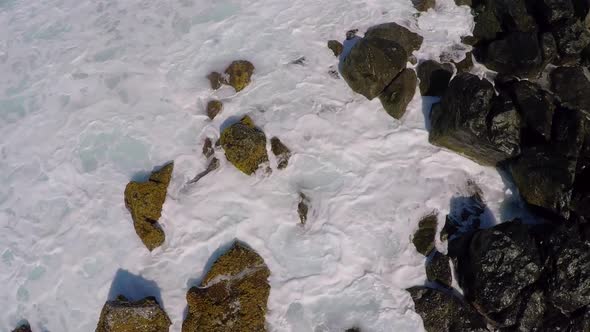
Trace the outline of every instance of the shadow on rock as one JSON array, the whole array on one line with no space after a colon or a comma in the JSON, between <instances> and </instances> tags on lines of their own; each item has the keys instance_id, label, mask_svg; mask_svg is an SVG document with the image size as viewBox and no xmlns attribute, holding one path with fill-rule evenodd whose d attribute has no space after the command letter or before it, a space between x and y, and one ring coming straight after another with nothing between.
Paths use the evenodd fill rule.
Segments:
<instances>
[{"instance_id":1,"label":"shadow on rock","mask_svg":"<svg viewBox=\"0 0 590 332\"><path fill-rule=\"evenodd\" d=\"M108 296L108 301L116 300L119 295L122 295L132 301L137 301L150 296L155 298L162 307L164 306L161 296L161 291L155 281L148 280L141 276L133 274L126 270L120 269L115 273Z\"/></svg>"}]
</instances>

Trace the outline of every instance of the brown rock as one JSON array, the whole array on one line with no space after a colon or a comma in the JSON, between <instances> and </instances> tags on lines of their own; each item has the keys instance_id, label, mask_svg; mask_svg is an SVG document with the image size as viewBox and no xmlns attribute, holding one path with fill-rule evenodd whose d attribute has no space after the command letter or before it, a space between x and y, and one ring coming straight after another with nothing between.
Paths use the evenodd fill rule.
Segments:
<instances>
[{"instance_id":1,"label":"brown rock","mask_svg":"<svg viewBox=\"0 0 590 332\"><path fill-rule=\"evenodd\" d=\"M329 48L333 51L334 55L334 56L338 57L342 52L343 50L343 46L339 41L335 40L329 40L327 44L328 48Z\"/></svg>"},{"instance_id":2,"label":"brown rock","mask_svg":"<svg viewBox=\"0 0 590 332\"><path fill-rule=\"evenodd\" d=\"M203 155L207 158L209 158L214 155L214 150L211 139L207 137L204 142L202 150Z\"/></svg>"},{"instance_id":3,"label":"brown rock","mask_svg":"<svg viewBox=\"0 0 590 332\"><path fill-rule=\"evenodd\" d=\"M213 90L216 90L220 88L223 84L227 84L227 82L223 75L217 72L211 72L207 77Z\"/></svg>"},{"instance_id":4,"label":"brown rock","mask_svg":"<svg viewBox=\"0 0 590 332\"><path fill-rule=\"evenodd\" d=\"M253 74L255 68L253 64L247 61L243 60L239 60L231 63L229 67L225 71L226 74L229 75L229 80L228 84L232 86L238 92L244 89L250 83L252 74Z\"/></svg>"},{"instance_id":5,"label":"brown rock","mask_svg":"<svg viewBox=\"0 0 590 332\"><path fill-rule=\"evenodd\" d=\"M153 297L147 297L139 301L133 302L120 295L116 300L106 302L102 310L98 324L95 332L168 332L171 322L168 316Z\"/></svg>"},{"instance_id":6,"label":"brown rock","mask_svg":"<svg viewBox=\"0 0 590 332\"><path fill-rule=\"evenodd\" d=\"M271 137L271 149L273 153L277 159L277 165L278 169L283 169L287 167L288 163L291 153L289 149L281 142L279 138L275 137Z\"/></svg>"},{"instance_id":7,"label":"brown rock","mask_svg":"<svg viewBox=\"0 0 590 332\"><path fill-rule=\"evenodd\" d=\"M222 109L223 108L223 104L221 101L217 100L212 100L208 102L206 111L209 118L212 120L217 116Z\"/></svg>"}]
</instances>

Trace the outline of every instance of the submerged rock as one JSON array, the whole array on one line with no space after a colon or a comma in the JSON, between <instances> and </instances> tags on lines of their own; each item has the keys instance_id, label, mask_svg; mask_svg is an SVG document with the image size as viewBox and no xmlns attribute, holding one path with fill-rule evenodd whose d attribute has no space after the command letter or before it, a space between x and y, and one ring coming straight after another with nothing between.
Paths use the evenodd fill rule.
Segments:
<instances>
[{"instance_id":1,"label":"submerged rock","mask_svg":"<svg viewBox=\"0 0 590 332\"><path fill-rule=\"evenodd\" d=\"M32 332L32 331L29 324L27 323L24 324L18 327L14 330L11 332Z\"/></svg>"},{"instance_id":2,"label":"submerged rock","mask_svg":"<svg viewBox=\"0 0 590 332\"><path fill-rule=\"evenodd\" d=\"M414 6L417 10L422 12L427 11L430 9L434 8L436 4L436 0L412 0L412 2Z\"/></svg>"},{"instance_id":3,"label":"submerged rock","mask_svg":"<svg viewBox=\"0 0 590 332\"><path fill-rule=\"evenodd\" d=\"M464 155L481 164L488 165L495 165L520 153L520 117L509 100L505 97L498 99L491 83L476 76L468 73L462 73L452 80L447 91L441 100L440 107L433 107L431 118L431 128L429 140L432 144L447 148Z\"/></svg>"},{"instance_id":4,"label":"submerged rock","mask_svg":"<svg viewBox=\"0 0 590 332\"><path fill-rule=\"evenodd\" d=\"M358 40L341 64L341 74L353 91L363 95L368 99L371 100L380 95L393 80L406 66L408 55L402 46L393 41L374 37L366 38Z\"/></svg>"},{"instance_id":5,"label":"submerged rock","mask_svg":"<svg viewBox=\"0 0 590 332\"><path fill-rule=\"evenodd\" d=\"M432 60L428 60L419 64L417 69L418 71L418 76L420 80L420 85L419 85L422 96L435 96L442 97L448 86L454 71L452 65L448 64L441 64Z\"/></svg>"},{"instance_id":6,"label":"submerged rock","mask_svg":"<svg viewBox=\"0 0 590 332\"><path fill-rule=\"evenodd\" d=\"M459 299L452 295L445 292L430 288L424 287L413 287L408 290L415 304L415 310L422 318L426 332L456 332L460 331L481 332L488 332L484 318L478 314L476 310L469 305L464 303Z\"/></svg>"},{"instance_id":7,"label":"submerged rock","mask_svg":"<svg viewBox=\"0 0 590 332\"><path fill-rule=\"evenodd\" d=\"M299 201L297 210L300 220L301 224L305 224L307 220L308 213L309 207L309 199L302 193L300 193L300 201Z\"/></svg>"},{"instance_id":8,"label":"submerged rock","mask_svg":"<svg viewBox=\"0 0 590 332\"><path fill-rule=\"evenodd\" d=\"M328 48L331 49L334 54L334 56L339 57L343 50L343 44L336 40L329 40L327 44Z\"/></svg>"},{"instance_id":9,"label":"submerged rock","mask_svg":"<svg viewBox=\"0 0 590 332\"><path fill-rule=\"evenodd\" d=\"M208 102L206 109L207 114L210 119L213 120L221 111L223 107L223 103L221 101L217 100L212 100Z\"/></svg>"},{"instance_id":10,"label":"submerged rock","mask_svg":"<svg viewBox=\"0 0 590 332\"><path fill-rule=\"evenodd\" d=\"M277 169L283 169L288 166L288 162L291 156L291 151L281 142L279 138L275 137L271 137L271 150L277 159Z\"/></svg>"},{"instance_id":11,"label":"submerged rock","mask_svg":"<svg viewBox=\"0 0 590 332\"><path fill-rule=\"evenodd\" d=\"M202 150L203 155L208 159L214 155L214 151L213 144L211 139L207 137L204 142Z\"/></svg>"},{"instance_id":12,"label":"submerged rock","mask_svg":"<svg viewBox=\"0 0 590 332\"><path fill-rule=\"evenodd\" d=\"M418 252L424 255L428 255L434 248L434 244L437 228L437 214L431 214L424 217L419 221L418 228L413 236L412 241Z\"/></svg>"},{"instance_id":13,"label":"submerged rock","mask_svg":"<svg viewBox=\"0 0 590 332\"><path fill-rule=\"evenodd\" d=\"M253 174L260 166L260 165L269 161L266 148L266 136L260 129L256 128L250 117L245 116L238 122L224 129L221 135L220 142L225 152L226 158L238 169L248 175Z\"/></svg>"},{"instance_id":14,"label":"submerged rock","mask_svg":"<svg viewBox=\"0 0 590 332\"><path fill-rule=\"evenodd\" d=\"M165 235L157 222L161 215L162 207L165 201L167 192L167 188L170 181L173 169L173 162L163 167L159 170L152 173L148 181L142 183L133 181L127 184L124 195L125 199L125 205L131 214L136 232L144 244L150 251L162 245L165 239Z\"/></svg>"},{"instance_id":15,"label":"submerged rock","mask_svg":"<svg viewBox=\"0 0 590 332\"><path fill-rule=\"evenodd\" d=\"M231 63L229 67L224 71L229 77L228 84L232 86L237 93L242 90L251 82L251 77L255 69L254 65L248 61L243 60L239 60Z\"/></svg>"},{"instance_id":16,"label":"submerged rock","mask_svg":"<svg viewBox=\"0 0 590 332\"><path fill-rule=\"evenodd\" d=\"M187 292L188 313L182 327L182 332L219 332L266 331L265 318L270 287L268 280L270 272L263 260L257 253L236 242L229 251L217 259L208 272L199 287L193 287Z\"/></svg>"},{"instance_id":17,"label":"submerged rock","mask_svg":"<svg viewBox=\"0 0 590 332\"><path fill-rule=\"evenodd\" d=\"M395 42L403 47L408 56L412 54L412 52L419 50L423 42L423 37L416 33L394 22L390 22L377 25L369 28L365 34L365 38L379 38L389 40Z\"/></svg>"},{"instance_id":18,"label":"submerged rock","mask_svg":"<svg viewBox=\"0 0 590 332\"><path fill-rule=\"evenodd\" d=\"M195 183L197 182L202 178L207 175L211 172L219 168L220 167L220 163L219 159L215 158L212 158L206 169L202 172L198 174L186 184L190 184Z\"/></svg>"},{"instance_id":19,"label":"submerged rock","mask_svg":"<svg viewBox=\"0 0 590 332\"><path fill-rule=\"evenodd\" d=\"M551 86L553 90L563 106L566 107L579 110L584 112L588 115L590 115L590 81L584 72L583 67L559 67L551 72Z\"/></svg>"},{"instance_id":20,"label":"submerged rock","mask_svg":"<svg viewBox=\"0 0 590 332\"><path fill-rule=\"evenodd\" d=\"M379 96L379 98L386 112L394 118L399 120L405 114L408 105L413 98L415 93L417 81L416 73L411 69L404 69Z\"/></svg>"},{"instance_id":21,"label":"submerged rock","mask_svg":"<svg viewBox=\"0 0 590 332\"><path fill-rule=\"evenodd\" d=\"M452 62L454 63L458 73L470 72L474 65L472 52L467 52L465 57L466 58L458 62Z\"/></svg>"},{"instance_id":22,"label":"submerged rock","mask_svg":"<svg viewBox=\"0 0 590 332\"><path fill-rule=\"evenodd\" d=\"M141 300L133 302L120 295L116 300L106 302L102 310L96 330L96 332L168 332L171 321L154 297L148 297Z\"/></svg>"},{"instance_id":23,"label":"submerged rock","mask_svg":"<svg viewBox=\"0 0 590 332\"><path fill-rule=\"evenodd\" d=\"M437 251L436 250L428 262L427 260L426 271L427 279L432 282L437 282L443 286L450 288L452 287L452 276L449 257Z\"/></svg>"}]
</instances>

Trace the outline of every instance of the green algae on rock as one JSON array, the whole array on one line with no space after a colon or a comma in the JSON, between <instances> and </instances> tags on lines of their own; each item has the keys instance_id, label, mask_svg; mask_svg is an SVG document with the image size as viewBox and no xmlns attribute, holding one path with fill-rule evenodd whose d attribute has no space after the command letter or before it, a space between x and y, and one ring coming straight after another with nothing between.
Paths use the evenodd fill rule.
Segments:
<instances>
[{"instance_id":1,"label":"green algae on rock","mask_svg":"<svg viewBox=\"0 0 590 332\"><path fill-rule=\"evenodd\" d=\"M265 318L270 287L268 280L270 272L263 259L254 251L236 242L229 251L217 259L201 283L200 287L193 287L187 292L188 313L182 327L182 332L234 332L251 331L261 332L266 331Z\"/></svg>"},{"instance_id":2,"label":"green algae on rock","mask_svg":"<svg viewBox=\"0 0 590 332\"><path fill-rule=\"evenodd\" d=\"M154 297L147 297L139 301L130 301L123 296L119 295L116 300L106 302L102 310L98 324L95 332L168 332L171 321L168 316L158 303Z\"/></svg>"},{"instance_id":3,"label":"green algae on rock","mask_svg":"<svg viewBox=\"0 0 590 332\"><path fill-rule=\"evenodd\" d=\"M238 92L242 90L250 83L252 74L253 74L255 68L253 64L248 61L243 60L239 60L231 63L229 67L225 71L226 74L229 75L229 80L227 84L231 85L234 89Z\"/></svg>"},{"instance_id":4,"label":"green algae on rock","mask_svg":"<svg viewBox=\"0 0 590 332\"><path fill-rule=\"evenodd\" d=\"M434 249L434 243L437 227L437 214L431 214L422 218L419 222L419 226L412 239L417 251L424 255L428 255L428 253Z\"/></svg>"},{"instance_id":5,"label":"green algae on rock","mask_svg":"<svg viewBox=\"0 0 590 332\"><path fill-rule=\"evenodd\" d=\"M131 213L136 232L144 244L150 251L162 245L165 239L165 235L163 231L157 223L158 219L160 218L163 204L166 198L167 188L170 181L173 169L173 163L169 163L158 171L153 172L147 182L131 182L127 184L124 195L126 207Z\"/></svg>"},{"instance_id":6,"label":"green algae on rock","mask_svg":"<svg viewBox=\"0 0 590 332\"><path fill-rule=\"evenodd\" d=\"M278 169L283 169L287 167L289 159L291 155L290 149L285 146L280 140L280 139L276 137L271 137L271 150L277 159L277 165Z\"/></svg>"},{"instance_id":7,"label":"green algae on rock","mask_svg":"<svg viewBox=\"0 0 590 332\"><path fill-rule=\"evenodd\" d=\"M247 175L251 175L258 169L260 165L269 161L266 148L266 136L260 129L256 128L250 117L246 116L238 122L223 130L220 140L221 145L225 152L226 157L234 166Z\"/></svg>"}]
</instances>

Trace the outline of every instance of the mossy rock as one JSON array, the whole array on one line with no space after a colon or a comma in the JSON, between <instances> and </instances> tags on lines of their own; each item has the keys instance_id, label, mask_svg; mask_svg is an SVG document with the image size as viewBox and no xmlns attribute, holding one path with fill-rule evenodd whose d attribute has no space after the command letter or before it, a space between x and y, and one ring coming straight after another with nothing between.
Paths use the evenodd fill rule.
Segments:
<instances>
[{"instance_id":1,"label":"mossy rock","mask_svg":"<svg viewBox=\"0 0 590 332\"><path fill-rule=\"evenodd\" d=\"M228 84L230 85L238 92L244 89L250 83L252 74L253 74L255 68L253 64L247 61L243 60L239 60L231 63L229 67L225 71L226 74L229 75L229 79Z\"/></svg>"},{"instance_id":2,"label":"mossy rock","mask_svg":"<svg viewBox=\"0 0 590 332\"><path fill-rule=\"evenodd\" d=\"M223 107L223 103L221 101L217 100L212 100L208 102L206 109L208 117L212 120L218 115L221 111Z\"/></svg>"},{"instance_id":3,"label":"mossy rock","mask_svg":"<svg viewBox=\"0 0 590 332\"><path fill-rule=\"evenodd\" d=\"M422 218L419 222L419 226L412 239L417 251L424 255L428 255L428 253L434 249L434 242L437 229L437 214L431 214Z\"/></svg>"},{"instance_id":4,"label":"mossy rock","mask_svg":"<svg viewBox=\"0 0 590 332\"><path fill-rule=\"evenodd\" d=\"M106 302L102 310L98 324L95 332L168 332L171 322L168 316L158 303L154 297L147 297L139 301L129 301L123 296L119 296L116 300Z\"/></svg>"},{"instance_id":5,"label":"mossy rock","mask_svg":"<svg viewBox=\"0 0 590 332\"><path fill-rule=\"evenodd\" d=\"M126 187L124 195L125 199L125 204L132 216L136 232L144 244L150 251L162 245L165 239L164 233L157 222L161 215L162 207L165 201L167 192L167 188L170 181L173 169L173 162L152 173L147 182L130 182Z\"/></svg>"},{"instance_id":6,"label":"mossy rock","mask_svg":"<svg viewBox=\"0 0 590 332\"><path fill-rule=\"evenodd\" d=\"M334 54L334 56L338 57L343 51L343 44L336 40L329 40L327 44L328 48L330 48Z\"/></svg>"},{"instance_id":7,"label":"mossy rock","mask_svg":"<svg viewBox=\"0 0 590 332\"><path fill-rule=\"evenodd\" d=\"M278 169L283 169L287 167L291 154L290 150L281 142L279 138L273 137L271 140L271 150L277 159L277 165Z\"/></svg>"},{"instance_id":8,"label":"mossy rock","mask_svg":"<svg viewBox=\"0 0 590 332\"><path fill-rule=\"evenodd\" d=\"M270 272L263 260L257 253L239 243L235 243L230 250L219 258L213 265L199 287L192 287L187 294L188 313L182 327L182 332L234 332L251 331L261 332L266 331L265 318L270 287L268 280Z\"/></svg>"},{"instance_id":9,"label":"mossy rock","mask_svg":"<svg viewBox=\"0 0 590 332\"><path fill-rule=\"evenodd\" d=\"M220 142L225 152L226 157L236 168L248 175L254 174L261 164L268 162L268 157L266 147L266 136L260 129L256 128L250 117L245 116L242 120L224 129L221 135Z\"/></svg>"},{"instance_id":10,"label":"mossy rock","mask_svg":"<svg viewBox=\"0 0 590 332\"><path fill-rule=\"evenodd\" d=\"M225 77L220 73L216 72L211 72L207 77L210 83L212 89L215 90L220 89L223 84L227 84L228 83Z\"/></svg>"},{"instance_id":11,"label":"mossy rock","mask_svg":"<svg viewBox=\"0 0 590 332\"><path fill-rule=\"evenodd\" d=\"M386 112L395 119L401 119L407 110L407 107L413 98L415 94L417 82L417 77L415 72L413 69L405 68L392 82L379 96L379 98Z\"/></svg>"},{"instance_id":12,"label":"mossy rock","mask_svg":"<svg viewBox=\"0 0 590 332\"><path fill-rule=\"evenodd\" d=\"M24 324L18 327L14 330L11 332L32 332L32 331L29 324L27 323Z\"/></svg>"}]
</instances>

